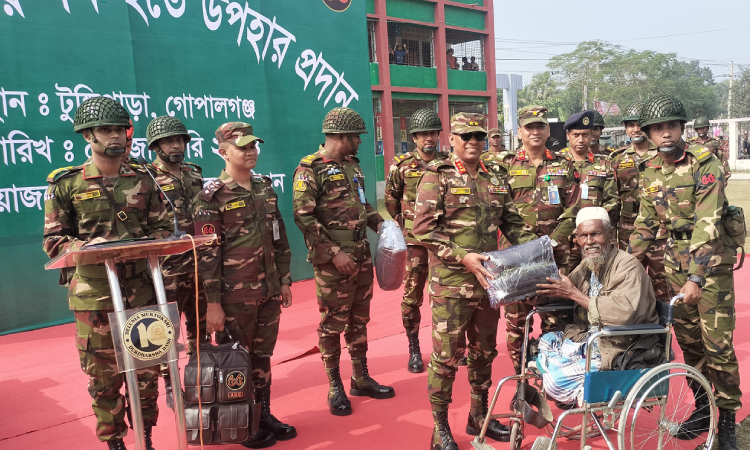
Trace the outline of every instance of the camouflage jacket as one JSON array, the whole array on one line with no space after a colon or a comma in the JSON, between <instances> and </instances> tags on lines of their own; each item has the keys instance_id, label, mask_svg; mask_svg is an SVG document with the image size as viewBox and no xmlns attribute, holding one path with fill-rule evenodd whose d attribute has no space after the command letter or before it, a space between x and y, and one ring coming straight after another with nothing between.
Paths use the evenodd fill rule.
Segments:
<instances>
[{"instance_id":1,"label":"camouflage jacket","mask_svg":"<svg viewBox=\"0 0 750 450\"><path fill-rule=\"evenodd\" d=\"M468 253L480 253L497 250L498 229L513 244L523 243L536 238L517 210L510 195L505 173L488 168L481 161L476 178L472 178L460 160L453 156L447 161L431 161L418 188L413 234L437 258L430 258L430 292L435 295L448 297L477 298L486 294L476 277L460 261Z\"/></svg>"},{"instance_id":2,"label":"camouflage jacket","mask_svg":"<svg viewBox=\"0 0 750 450\"><path fill-rule=\"evenodd\" d=\"M564 268L568 266L568 258L569 254L568 239L575 230L575 219L580 207L580 191L579 182L580 176L571 162L564 157L545 150L541 164L537 167L533 165L525 150L522 149L516 153L510 152L503 158L503 164L509 175L508 183L511 189L511 196L521 215L537 236L548 235L559 244L555 249L555 259L558 267ZM549 189L552 185L557 187L559 203L550 202Z\"/></svg>"},{"instance_id":3,"label":"camouflage jacket","mask_svg":"<svg viewBox=\"0 0 750 450\"><path fill-rule=\"evenodd\" d=\"M589 150L596 155L604 156L606 157L610 157L612 153L612 152L616 151L616 149L609 146L603 146L599 143L598 150L594 151L595 150Z\"/></svg>"},{"instance_id":4,"label":"camouflage jacket","mask_svg":"<svg viewBox=\"0 0 750 450\"><path fill-rule=\"evenodd\" d=\"M53 258L70 249L77 250L89 241L100 237L111 240L151 237L164 238L170 236L172 228L167 211L151 179L141 166L121 164L120 176L114 184L102 176L92 158L80 166L63 168L52 171L47 180L49 184L45 197L45 218L43 248L49 257ZM90 278L99 278L103 281L97 285L101 292L101 296L83 298L72 296L68 299L72 310L114 310L103 265L78 266L74 273ZM99 182L111 193L113 198L121 207L111 205ZM145 260L135 260L140 268L145 270ZM65 274L66 279L61 279L61 284L70 283ZM73 277L73 271L62 272ZM141 305L131 303L132 308Z\"/></svg>"},{"instance_id":5,"label":"camouflage jacket","mask_svg":"<svg viewBox=\"0 0 750 450\"><path fill-rule=\"evenodd\" d=\"M669 233L664 262L666 268L691 274L705 275L709 269L722 265L734 265L737 251L731 246L720 218L728 206L724 190L725 182L720 162L713 156L708 148L693 145L688 147L682 140L678 145L674 167L665 165L661 155L641 164L644 168L641 174L640 211L635 223L635 230L631 236L629 252L641 260L647 252L650 241L660 238L661 233Z\"/></svg>"},{"instance_id":6,"label":"camouflage jacket","mask_svg":"<svg viewBox=\"0 0 750 450\"><path fill-rule=\"evenodd\" d=\"M404 230L406 239L409 244L418 244L412 233L417 187L424 173L429 162L422 159L418 151L407 153L394 157L386 182L385 193L385 207L393 219L401 223ZM445 156L436 151L435 160L445 160Z\"/></svg>"},{"instance_id":7,"label":"camouflage jacket","mask_svg":"<svg viewBox=\"0 0 750 450\"><path fill-rule=\"evenodd\" d=\"M242 187L223 170L217 179L206 186L195 199L192 206L193 219L197 234L218 234L221 241L205 248L199 253L199 268L205 287L208 303L236 303L253 301L280 295L280 286L282 278L290 278L291 253L283 220L277 204L278 199L272 187L271 178L254 174L251 180L251 190Z\"/></svg>"},{"instance_id":8,"label":"camouflage jacket","mask_svg":"<svg viewBox=\"0 0 750 450\"><path fill-rule=\"evenodd\" d=\"M202 170L198 165L186 162L180 164L181 172L180 177L176 177L169 172L164 164L160 159L156 159L153 163L148 166L153 172L157 182L176 209L179 229L194 236L194 228L190 206L195 198L203 188ZM192 250L179 255L173 255L162 258L162 271L164 276L192 275L194 271ZM174 213L170 207L166 206L171 220Z\"/></svg>"},{"instance_id":9,"label":"camouflage jacket","mask_svg":"<svg viewBox=\"0 0 750 450\"><path fill-rule=\"evenodd\" d=\"M617 150L613 155L613 163L621 207L620 214L621 220L633 222L638 215L639 207L639 168L642 162L649 161L659 153L653 143L649 143L649 151L640 157L632 144L628 147Z\"/></svg>"},{"instance_id":10,"label":"camouflage jacket","mask_svg":"<svg viewBox=\"0 0 750 450\"><path fill-rule=\"evenodd\" d=\"M364 178L357 157L347 157L340 163L331 158L321 145L318 151L302 159L294 174L293 206L295 221L302 233L309 251L308 259L312 264L317 265L328 262L342 249L356 260L364 260L370 257L369 248L366 233L366 225L375 231L383 219L378 213L364 198Z\"/></svg>"},{"instance_id":11,"label":"camouflage jacket","mask_svg":"<svg viewBox=\"0 0 750 450\"><path fill-rule=\"evenodd\" d=\"M620 205L613 165L609 158L589 152L585 161L575 161L572 152L568 151L565 155L566 159L572 162L580 177L581 198L580 205L581 208L594 206L605 208L608 212L612 223L615 224L619 222Z\"/></svg>"},{"instance_id":12,"label":"camouflage jacket","mask_svg":"<svg viewBox=\"0 0 750 450\"><path fill-rule=\"evenodd\" d=\"M710 138L702 143L697 136L687 140L687 145L696 145L708 148L720 161L725 171L725 180L728 180L731 176L731 171L729 167L729 149L724 146L723 142L714 138Z\"/></svg>"}]
</instances>

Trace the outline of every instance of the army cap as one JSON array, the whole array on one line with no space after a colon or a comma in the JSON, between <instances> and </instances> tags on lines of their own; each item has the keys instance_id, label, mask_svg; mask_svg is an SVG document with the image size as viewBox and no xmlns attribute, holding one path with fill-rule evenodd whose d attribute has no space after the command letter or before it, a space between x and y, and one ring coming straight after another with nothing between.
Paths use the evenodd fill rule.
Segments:
<instances>
[{"instance_id":1,"label":"army cap","mask_svg":"<svg viewBox=\"0 0 750 450\"><path fill-rule=\"evenodd\" d=\"M486 133L486 115L475 113L467 113L459 112L450 118L451 133L460 134L476 132L481 132Z\"/></svg>"},{"instance_id":2,"label":"army cap","mask_svg":"<svg viewBox=\"0 0 750 450\"><path fill-rule=\"evenodd\" d=\"M229 122L220 126L215 133L215 135L219 143L225 142L240 147L244 146L254 141L264 143L264 140L258 137L253 135L253 129L250 124L242 122Z\"/></svg>"},{"instance_id":3,"label":"army cap","mask_svg":"<svg viewBox=\"0 0 750 450\"><path fill-rule=\"evenodd\" d=\"M687 122L687 116L683 105L677 98L669 95L657 95L645 104L641 112L639 119L639 126L644 130L651 125L673 121L679 121L683 124Z\"/></svg>"},{"instance_id":4,"label":"army cap","mask_svg":"<svg viewBox=\"0 0 750 450\"><path fill-rule=\"evenodd\" d=\"M498 136L502 136L502 130L499 128L493 128L488 131L488 136L491 137Z\"/></svg>"},{"instance_id":5,"label":"army cap","mask_svg":"<svg viewBox=\"0 0 750 450\"><path fill-rule=\"evenodd\" d=\"M522 127L528 124L537 122L541 123L548 124L547 116L548 114L548 109L545 107L537 105L530 105L520 109L518 112L518 126Z\"/></svg>"},{"instance_id":6,"label":"army cap","mask_svg":"<svg viewBox=\"0 0 750 450\"><path fill-rule=\"evenodd\" d=\"M85 130L90 128L106 126L121 126L127 129L132 127L130 117L126 109L118 102L108 97L100 96L96 96L88 99L82 102L76 111L74 118L74 132L81 133Z\"/></svg>"},{"instance_id":7,"label":"army cap","mask_svg":"<svg viewBox=\"0 0 750 450\"><path fill-rule=\"evenodd\" d=\"M710 127L710 121L707 116L700 116L695 119L693 126L693 128L699 128Z\"/></svg>"},{"instance_id":8,"label":"army cap","mask_svg":"<svg viewBox=\"0 0 750 450\"><path fill-rule=\"evenodd\" d=\"M589 130L593 128L594 111L587 110L582 112L571 115L564 123L564 131L575 130Z\"/></svg>"}]
</instances>

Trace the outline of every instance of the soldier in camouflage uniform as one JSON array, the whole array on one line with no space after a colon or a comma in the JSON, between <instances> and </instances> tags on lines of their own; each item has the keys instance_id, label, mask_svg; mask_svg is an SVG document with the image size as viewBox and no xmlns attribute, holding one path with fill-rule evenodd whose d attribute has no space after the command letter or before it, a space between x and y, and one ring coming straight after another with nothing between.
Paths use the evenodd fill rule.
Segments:
<instances>
[{"instance_id":1,"label":"soldier in camouflage uniform","mask_svg":"<svg viewBox=\"0 0 750 450\"><path fill-rule=\"evenodd\" d=\"M191 162L184 162L185 147L191 138L185 126L179 119L169 116L160 116L151 121L147 128L147 144L149 149L156 152L157 156L153 163L147 167L155 174L155 179L174 206L177 211L168 208L171 220L176 211L179 230L192 235L194 230L190 206L191 202L203 188L202 169ZM196 348L198 336L205 337L205 313L206 309L205 294L200 288L199 306L200 310L200 332L195 331L198 324L195 307L195 265L192 252L186 252L182 254L167 256L162 259L162 269L165 290L168 302L175 302L181 314L185 315L188 347L187 354L192 354ZM173 408L172 387L167 364L162 365L161 375L164 379L168 407Z\"/></svg>"},{"instance_id":2,"label":"soldier in camouflage uniform","mask_svg":"<svg viewBox=\"0 0 750 450\"><path fill-rule=\"evenodd\" d=\"M452 117L450 142L455 154L448 161L436 160L431 162L418 188L414 234L431 253L429 291L432 308L433 351L428 369L428 390L435 424L431 444L432 450L458 450L448 423L448 406L452 400L452 387L458 363L468 345L468 375L471 388L471 403L466 432L478 436L488 411L488 390L491 384L492 362L497 354L496 347L499 312L491 307L486 293L488 273L480 262L489 258L480 253L496 250L498 229L513 245L537 238L527 228L512 200L506 180L507 174L496 164L491 170L479 159L486 136L485 115L460 112ZM509 439L508 428L493 420L488 425L486 436L506 443Z\"/></svg>"},{"instance_id":3,"label":"soldier in camouflage uniform","mask_svg":"<svg viewBox=\"0 0 750 450\"><path fill-rule=\"evenodd\" d=\"M83 165L54 170L48 178L49 185L45 198L44 250L51 258L70 250L78 250L90 244L115 240L148 237L164 238L170 236L171 224L167 212L151 179L141 166L123 164L122 159L126 143L126 131L130 126L128 113L119 103L107 97L93 97L81 103L74 117L74 131L80 133L91 146L92 156ZM108 315L114 309L104 264L79 266L74 269L62 269L60 284L68 287L69 306L74 312L76 328L76 341L82 369L89 377L88 388L97 422L96 433L100 441L106 441L109 449L124 450L123 437L128 433L125 421L127 396L121 394L125 376L118 372ZM156 301L145 258L118 264L123 299L127 309L155 305ZM152 450L152 427L156 425L158 414L158 366L137 370L147 450Z\"/></svg>"},{"instance_id":4,"label":"soldier in camouflage uniform","mask_svg":"<svg viewBox=\"0 0 750 450\"><path fill-rule=\"evenodd\" d=\"M505 147L503 143L502 130L499 128L493 128L488 131L489 145L489 153L493 154L498 155L505 151L506 151Z\"/></svg>"},{"instance_id":5,"label":"soldier in camouflage uniform","mask_svg":"<svg viewBox=\"0 0 750 450\"><path fill-rule=\"evenodd\" d=\"M359 135L367 132L363 119L356 111L348 108L333 108L324 118L322 131L325 135L325 143L314 153L302 159L294 175L293 203L295 222L302 232L309 251L308 260L313 264L318 302L321 317L318 331L320 352L329 381L328 403L331 414L339 416L352 414L351 403L345 393L339 369L340 350L340 336L342 331L353 363L350 395L385 399L395 396L393 388L380 385L369 374L367 363L367 324L370 318L370 305L373 289L373 267L366 227L378 232L384 220L367 201L364 192L364 176L355 155L361 142Z\"/></svg>"},{"instance_id":6,"label":"soldier in camouflage uniform","mask_svg":"<svg viewBox=\"0 0 750 450\"><path fill-rule=\"evenodd\" d=\"M742 407L738 363L733 344L733 331L735 327L735 297L733 267L736 260L736 249L726 232L722 218L728 207L724 189L724 173L720 162L708 148L697 145L687 145L681 138L687 118L682 103L672 96L660 95L644 105L638 123L658 149L659 155L642 164L640 210L630 242L630 253L642 259L652 240L668 233L665 267L672 295L681 292L686 296L675 308L675 333L686 363L700 370L713 385L719 409L718 437L720 450L736 450L735 413ZM681 439L691 439L709 428L708 394L696 385L692 387L697 407L675 436Z\"/></svg>"},{"instance_id":7,"label":"soldier in camouflage uniform","mask_svg":"<svg viewBox=\"0 0 750 450\"><path fill-rule=\"evenodd\" d=\"M403 323L409 343L410 357L407 366L408 372L421 373L424 369L418 336L421 319L420 311L429 268L427 251L412 234L417 187L428 163L434 159L442 160L446 157L437 151L439 134L442 129L440 118L434 110L424 108L415 112L410 119L409 130L418 150L397 156L393 159L386 183L385 194L385 205L388 212L403 228L407 245L407 262L404 280L404 294L401 306Z\"/></svg>"},{"instance_id":8,"label":"soldier in camouflage uniform","mask_svg":"<svg viewBox=\"0 0 750 450\"><path fill-rule=\"evenodd\" d=\"M599 112L594 110L594 115L590 151L596 155L610 156L611 152L616 150L608 146L601 146L600 140L605 124L603 116Z\"/></svg>"},{"instance_id":9,"label":"soldier in camouflage uniform","mask_svg":"<svg viewBox=\"0 0 750 450\"><path fill-rule=\"evenodd\" d=\"M564 157L553 153L544 147L550 132L546 107L533 105L519 109L519 123L518 132L523 142L523 148L517 152L508 153L503 159L503 164L508 172L511 197L526 223L526 227L538 236L548 235L557 243L553 252L557 267L566 272L569 262L570 249L569 237L575 230L575 220L580 203L579 175L570 161ZM517 374L521 372L521 355L526 317L533 307L524 302L504 306L507 332L507 348ZM562 329L566 326L561 315L548 315L541 316L543 333Z\"/></svg>"},{"instance_id":10,"label":"soldier in camouflage uniform","mask_svg":"<svg viewBox=\"0 0 750 450\"><path fill-rule=\"evenodd\" d=\"M621 207L619 221L617 225L618 244L620 249L627 251L631 234L633 233L635 220L638 214L640 205L639 198L639 170L643 166L640 164L649 161L657 155L657 149L640 128L638 121L644 102L637 102L627 107L622 118L622 124L631 141L631 145L615 151L612 155ZM657 300L669 301L669 295L664 267L664 256L667 234L663 232L661 238L652 240L649 244L649 248L644 254L641 260L642 264L647 268Z\"/></svg>"},{"instance_id":11,"label":"soldier in camouflage uniform","mask_svg":"<svg viewBox=\"0 0 750 450\"><path fill-rule=\"evenodd\" d=\"M580 207L602 207L606 209L612 223L616 223L619 217L620 205L613 167L609 158L601 155L596 155L590 151L591 133L594 111L590 110L571 115L564 124L570 147L564 149L566 158L570 160L580 175ZM574 240L575 234L569 238L570 256L568 273L572 272L581 261L581 250Z\"/></svg>"},{"instance_id":12,"label":"soldier in camouflage uniform","mask_svg":"<svg viewBox=\"0 0 750 450\"><path fill-rule=\"evenodd\" d=\"M710 128L710 120L705 116L700 116L694 120L693 127L697 135L697 136L687 141L688 145L699 145L709 149L719 160L721 162L725 172L725 182L728 183L728 181L731 176L731 171L729 167L729 153L728 148L724 148L721 141L711 137L708 135Z\"/></svg>"},{"instance_id":13,"label":"soldier in camouflage uniform","mask_svg":"<svg viewBox=\"0 0 750 450\"><path fill-rule=\"evenodd\" d=\"M226 166L217 179L206 186L193 201L192 212L196 235L218 234L220 239L200 254L199 266L207 297L206 327L209 333L228 330L232 339L238 340L249 351L253 370L252 377L255 399L261 403L260 427L258 433L243 445L249 448L265 448L274 444L278 440L288 440L297 436L296 428L278 421L270 412L271 358L278 336L281 308L292 305L290 265L291 253L284 224L270 178L252 173L258 158L258 144L265 141L253 135L252 125L241 122L229 122L219 127L215 133L219 146L219 153L225 160Z\"/></svg>"}]
</instances>

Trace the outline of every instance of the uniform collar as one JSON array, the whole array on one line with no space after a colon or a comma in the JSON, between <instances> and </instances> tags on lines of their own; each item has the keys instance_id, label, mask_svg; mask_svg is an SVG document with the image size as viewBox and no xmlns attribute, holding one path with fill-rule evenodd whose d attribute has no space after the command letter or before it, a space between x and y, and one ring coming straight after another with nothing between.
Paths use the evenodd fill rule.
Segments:
<instances>
[{"instance_id":1,"label":"uniform collar","mask_svg":"<svg viewBox=\"0 0 750 450\"><path fill-rule=\"evenodd\" d=\"M337 161L333 159L325 149L323 145L320 145L319 151L318 152L325 163L335 162L338 163ZM342 163L351 160L351 156L347 156L343 159Z\"/></svg>"},{"instance_id":2,"label":"uniform collar","mask_svg":"<svg viewBox=\"0 0 750 450\"><path fill-rule=\"evenodd\" d=\"M676 157L674 163L675 165L685 159L687 153L686 150L687 146L684 140L681 139L677 146ZM661 168L664 164L663 157L658 153L657 149L657 155L648 162L648 166L654 168Z\"/></svg>"},{"instance_id":3,"label":"uniform collar","mask_svg":"<svg viewBox=\"0 0 750 450\"><path fill-rule=\"evenodd\" d=\"M518 151L516 158L518 160L524 161L525 160L529 160L528 154L527 153L525 149L522 149ZM545 148L543 158L545 160L555 160L555 158L550 150Z\"/></svg>"},{"instance_id":4,"label":"uniform collar","mask_svg":"<svg viewBox=\"0 0 750 450\"><path fill-rule=\"evenodd\" d=\"M168 173L170 173L168 169L164 163L160 158L156 158L152 164L155 167L161 172ZM180 168L181 172L190 171L190 167L186 164L182 163L180 163Z\"/></svg>"},{"instance_id":5,"label":"uniform collar","mask_svg":"<svg viewBox=\"0 0 750 450\"><path fill-rule=\"evenodd\" d=\"M463 162L458 158L454 155L452 155L450 160L456 169L460 174L464 174L468 173L468 172ZM478 171L484 171L485 173L489 173L489 171L481 160L479 160L478 165Z\"/></svg>"},{"instance_id":6,"label":"uniform collar","mask_svg":"<svg viewBox=\"0 0 750 450\"><path fill-rule=\"evenodd\" d=\"M97 166L95 165L92 157L87 160L83 165L83 179L104 178ZM126 164L120 164L120 176L135 176L136 172Z\"/></svg>"}]
</instances>

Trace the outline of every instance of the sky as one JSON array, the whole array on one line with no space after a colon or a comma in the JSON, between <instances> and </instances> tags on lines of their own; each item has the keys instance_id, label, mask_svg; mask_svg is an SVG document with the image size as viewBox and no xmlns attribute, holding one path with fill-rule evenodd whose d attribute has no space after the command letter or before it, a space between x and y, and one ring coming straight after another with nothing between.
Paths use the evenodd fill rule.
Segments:
<instances>
[{"instance_id":1,"label":"sky","mask_svg":"<svg viewBox=\"0 0 750 450\"><path fill-rule=\"evenodd\" d=\"M703 0L632 0L628 1L596 0L589 3L593 7L587 12L580 7L584 2L564 2L552 0L540 0L535 3L500 0L493 0L495 16L495 40L497 72L523 75L524 85L528 83L534 73L546 71L547 60L552 56L573 51L579 42L599 40L622 46L628 49L649 50L665 53L675 53L683 60L700 60L702 65L710 67L717 82L728 79L731 61L737 64L750 64L750 0L725 0L714 2Z\"/></svg>"}]
</instances>

